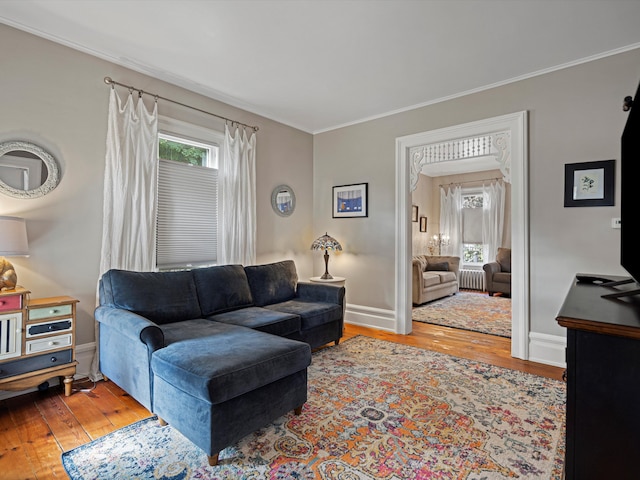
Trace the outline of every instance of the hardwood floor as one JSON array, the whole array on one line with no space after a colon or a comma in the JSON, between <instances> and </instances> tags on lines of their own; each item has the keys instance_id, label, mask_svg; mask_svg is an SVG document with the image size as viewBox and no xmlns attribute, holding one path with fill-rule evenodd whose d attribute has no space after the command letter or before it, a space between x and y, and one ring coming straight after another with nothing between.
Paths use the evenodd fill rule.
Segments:
<instances>
[{"instance_id":1,"label":"hardwood floor","mask_svg":"<svg viewBox=\"0 0 640 480\"><path fill-rule=\"evenodd\" d=\"M45 479L68 478L60 462L60 454L152 414L112 382L101 381L96 384L87 380L74 382L72 396L65 397L60 387L53 387L45 391L26 394L0 402L0 478L8 480L21 479ZM415 322L413 334L405 336L368 328L346 325L343 341L357 335L362 335L423 348L560 380L563 369L510 358L510 339Z\"/></svg>"}]
</instances>

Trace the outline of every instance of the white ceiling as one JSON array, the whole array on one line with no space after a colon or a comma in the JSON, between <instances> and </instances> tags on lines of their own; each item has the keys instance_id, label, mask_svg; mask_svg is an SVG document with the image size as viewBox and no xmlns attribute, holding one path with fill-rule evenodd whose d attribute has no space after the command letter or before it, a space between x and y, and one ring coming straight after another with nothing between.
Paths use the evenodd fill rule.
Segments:
<instances>
[{"instance_id":1,"label":"white ceiling","mask_svg":"<svg viewBox=\"0 0 640 480\"><path fill-rule=\"evenodd\" d=\"M303 130L311 134L421 106L640 46L640 0L185 0L0 0L0 22L35 34Z\"/></svg>"}]
</instances>

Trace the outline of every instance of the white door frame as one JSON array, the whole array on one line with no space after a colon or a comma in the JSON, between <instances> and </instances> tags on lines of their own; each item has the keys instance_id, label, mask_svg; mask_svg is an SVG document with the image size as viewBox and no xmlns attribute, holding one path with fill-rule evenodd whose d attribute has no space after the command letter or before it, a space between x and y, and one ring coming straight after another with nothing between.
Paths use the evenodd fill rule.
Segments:
<instances>
[{"instance_id":1,"label":"white door frame","mask_svg":"<svg viewBox=\"0 0 640 480\"><path fill-rule=\"evenodd\" d=\"M528 341L530 320L529 255L528 167L527 111L515 113L460 125L396 138L396 269L395 273L396 319L396 333L409 334L412 330L411 268L412 262L411 233L411 193L410 189L411 161L409 150L422 145L466 137L472 137L498 131L511 131L511 213L512 265L512 325L511 356L528 360Z\"/></svg>"}]
</instances>

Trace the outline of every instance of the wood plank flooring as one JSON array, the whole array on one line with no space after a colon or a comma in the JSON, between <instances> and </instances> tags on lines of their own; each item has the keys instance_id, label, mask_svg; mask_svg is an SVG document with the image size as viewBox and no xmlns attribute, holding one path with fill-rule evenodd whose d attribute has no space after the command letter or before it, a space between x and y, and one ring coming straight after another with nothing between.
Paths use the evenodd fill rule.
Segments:
<instances>
[{"instance_id":1,"label":"wood plank flooring","mask_svg":"<svg viewBox=\"0 0 640 480\"><path fill-rule=\"evenodd\" d=\"M93 382L79 380L73 383L73 395L65 397L60 387L56 386L42 392L35 392L8 399L0 402L0 479L12 480L25 479L49 479L68 478L60 462L60 454L152 414L112 382ZM378 330L350 325L346 325L344 340L357 335L362 335L437 351L560 380L563 369L510 358L510 339L417 322L414 322L412 334L404 336Z\"/></svg>"}]
</instances>

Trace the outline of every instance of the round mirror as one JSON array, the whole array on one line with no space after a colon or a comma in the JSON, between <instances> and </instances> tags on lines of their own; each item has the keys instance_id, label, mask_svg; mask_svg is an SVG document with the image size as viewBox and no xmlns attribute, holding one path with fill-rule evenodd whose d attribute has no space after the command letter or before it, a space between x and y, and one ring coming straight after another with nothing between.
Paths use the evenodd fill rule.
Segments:
<instances>
[{"instance_id":1,"label":"round mirror","mask_svg":"<svg viewBox=\"0 0 640 480\"><path fill-rule=\"evenodd\" d=\"M271 198L272 209L279 215L284 217L289 216L294 212L296 199L294 192L288 185L280 185L273 190Z\"/></svg>"},{"instance_id":2,"label":"round mirror","mask_svg":"<svg viewBox=\"0 0 640 480\"><path fill-rule=\"evenodd\" d=\"M0 192L16 198L35 198L47 194L59 184L59 171L57 163L50 154L37 145L27 142L12 141L0 143Z\"/></svg>"}]
</instances>

